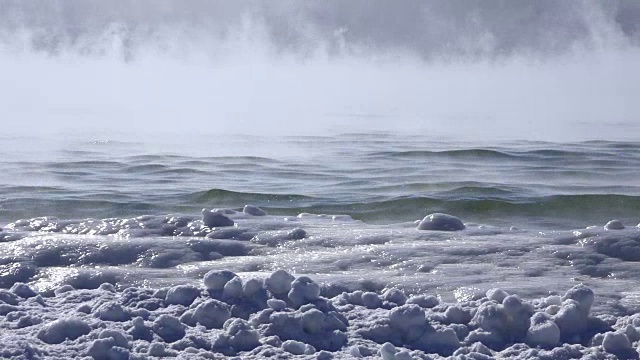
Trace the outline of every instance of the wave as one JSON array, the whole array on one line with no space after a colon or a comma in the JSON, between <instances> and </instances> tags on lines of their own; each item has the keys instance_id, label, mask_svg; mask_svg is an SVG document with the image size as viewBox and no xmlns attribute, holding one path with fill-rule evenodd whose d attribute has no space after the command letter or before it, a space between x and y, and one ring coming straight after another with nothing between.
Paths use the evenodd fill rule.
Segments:
<instances>
[{"instance_id":1,"label":"wave","mask_svg":"<svg viewBox=\"0 0 640 360\"><path fill-rule=\"evenodd\" d=\"M314 199L313 197L295 194L274 194L264 193L242 192L233 191L222 189L210 189L210 190L191 193L186 198L194 202L200 203L225 204L238 204L234 206L241 206L247 203L253 203L257 202L261 203L265 202L290 203L295 202L310 201Z\"/></svg>"},{"instance_id":2,"label":"wave","mask_svg":"<svg viewBox=\"0 0 640 360\"><path fill-rule=\"evenodd\" d=\"M507 198L470 197L464 198L417 197L411 196L378 201L334 204L314 204L309 206L291 207L273 207L267 206L263 208L280 213L302 212L336 214L347 214L358 220L374 223L396 223L416 220L430 213L441 212L457 215L467 221L494 224L535 223L558 228L576 227L603 223L615 217L629 224L635 224L640 220L636 216L640 211L640 196L609 194L585 194L581 195L560 195L533 197Z\"/></svg>"},{"instance_id":3,"label":"wave","mask_svg":"<svg viewBox=\"0 0 640 360\"><path fill-rule=\"evenodd\" d=\"M568 158L587 157L601 155L607 155L582 151L544 149L523 151L506 151L493 149L479 148L470 148L468 149L444 150L416 150L375 152L370 155L376 157L407 158L410 159L435 158L469 159L492 160L528 160L537 159L542 160L552 158Z\"/></svg>"}]
</instances>

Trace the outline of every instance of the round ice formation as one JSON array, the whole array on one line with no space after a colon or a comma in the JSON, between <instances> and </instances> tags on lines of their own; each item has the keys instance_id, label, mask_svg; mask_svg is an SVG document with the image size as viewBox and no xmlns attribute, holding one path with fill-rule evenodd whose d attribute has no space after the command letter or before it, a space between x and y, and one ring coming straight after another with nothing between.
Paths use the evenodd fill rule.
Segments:
<instances>
[{"instance_id":1,"label":"round ice formation","mask_svg":"<svg viewBox=\"0 0 640 360\"><path fill-rule=\"evenodd\" d=\"M571 340L574 336L578 336L583 333L584 333L587 328L588 320L587 315L576 301L572 300L567 300L553 317L554 321L560 329L562 338Z\"/></svg>"},{"instance_id":2,"label":"round ice formation","mask_svg":"<svg viewBox=\"0 0 640 360\"><path fill-rule=\"evenodd\" d=\"M460 219L454 216L446 214L440 213L434 213L426 216L418 225L417 230L428 230L451 231L456 231L465 229L465 226Z\"/></svg>"},{"instance_id":3,"label":"round ice formation","mask_svg":"<svg viewBox=\"0 0 640 360\"><path fill-rule=\"evenodd\" d=\"M530 320L530 325L526 337L526 343L532 346L536 346L549 347L557 345L560 341L560 329L548 314L542 312L538 312L533 315Z\"/></svg>"},{"instance_id":4,"label":"round ice formation","mask_svg":"<svg viewBox=\"0 0 640 360\"><path fill-rule=\"evenodd\" d=\"M507 292L501 289L497 288L493 288L486 291L486 297L490 300L497 301L495 302L502 303L505 298L510 295Z\"/></svg>"},{"instance_id":5,"label":"round ice formation","mask_svg":"<svg viewBox=\"0 0 640 360\"><path fill-rule=\"evenodd\" d=\"M104 329L100 334L98 338L92 342L87 353L96 360L126 359L130 358L129 350L131 347L128 336L121 332L116 330Z\"/></svg>"},{"instance_id":6,"label":"round ice formation","mask_svg":"<svg viewBox=\"0 0 640 360\"><path fill-rule=\"evenodd\" d=\"M310 334L313 334L322 332L325 326L326 318L325 314L317 309L310 309L302 314L301 320L301 324L304 331Z\"/></svg>"},{"instance_id":7,"label":"round ice formation","mask_svg":"<svg viewBox=\"0 0 640 360\"><path fill-rule=\"evenodd\" d=\"M294 340L287 340L282 343L282 349L294 355L301 355L308 354L306 355L314 354L316 350L311 346L302 342Z\"/></svg>"},{"instance_id":8,"label":"round ice formation","mask_svg":"<svg viewBox=\"0 0 640 360\"><path fill-rule=\"evenodd\" d=\"M407 304L394 308L389 314L389 320L392 327L402 331L406 331L413 327L416 328L421 328L426 324L426 320L424 310L417 305L413 304Z\"/></svg>"},{"instance_id":9,"label":"round ice formation","mask_svg":"<svg viewBox=\"0 0 640 360\"><path fill-rule=\"evenodd\" d=\"M610 353L617 354L629 352L631 350L631 344L626 334L620 331L614 332L607 332L604 336L602 343L604 350ZM635 358L637 358L639 354L635 353Z\"/></svg>"},{"instance_id":10,"label":"round ice formation","mask_svg":"<svg viewBox=\"0 0 640 360\"><path fill-rule=\"evenodd\" d=\"M210 228L219 227L232 226L234 225L234 221L225 215L224 216L224 211L216 209L212 210L204 209L202 211L202 218L204 225Z\"/></svg>"},{"instance_id":11,"label":"round ice formation","mask_svg":"<svg viewBox=\"0 0 640 360\"><path fill-rule=\"evenodd\" d=\"M243 213L255 216L265 216L267 213L259 207L251 205L245 205L243 209Z\"/></svg>"},{"instance_id":12,"label":"round ice formation","mask_svg":"<svg viewBox=\"0 0 640 360\"><path fill-rule=\"evenodd\" d=\"M565 300L570 299L575 301L578 303L579 307L585 315L588 315L591 309L595 296L592 290L583 284L579 284L568 290L562 299Z\"/></svg>"},{"instance_id":13,"label":"round ice formation","mask_svg":"<svg viewBox=\"0 0 640 360\"><path fill-rule=\"evenodd\" d=\"M606 223L604 227L607 230L621 230L625 228L625 227L621 221L616 219L615 219Z\"/></svg>"},{"instance_id":14,"label":"round ice formation","mask_svg":"<svg viewBox=\"0 0 640 360\"><path fill-rule=\"evenodd\" d=\"M304 229L300 228L295 228L287 233L286 238L289 240L297 240L304 239L307 235L306 231Z\"/></svg>"},{"instance_id":15,"label":"round ice formation","mask_svg":"<svg viewBox=\"0 0 640 360\"><path fill-rule=\"evenodd\" d=\"M510 295L504 298L502 304L497 304L492 301L482 303L478 308L472 320L472 324L474 324L488 334L482 336L483 340L473 338L474 341L481 341L486 344L494 347L506 342L510 342L523 341L529 326L530 318L533 314L533 310L530 304L522 302L517 296ZM482 335L477 332L471 332L476 336Z\"/></svg>"},{"instance_id":16,"label":"round ice formation","mask_svg":"<svg viewBox=\"0 0 640 360\"><path fill-rule=\"evenodd\" d=\"M439 299L432 295L415 295L410 297L406 300L406 304L416 304L424 308L432 308L438 305L439 303Z\"/></svg>"},{"instance_id":17,"label":"round ice formation","mask_svg":"<svg viewBox=\"0 0 640 360\"><path fill-rule=\"evenodd\" d=\"M444 314L448 323L463 324L468 323L471 319L471 314L458 305L448 307Z\"/></svg>"},{"instance_id":18,"label":"round ice formation","mask_svg":"<svg viewBox=\"0 0 640 360\"><path fill-rule=\"evenodd\" d=\"M243 351L248 351L253 349L260 345L260 334L245 320L237 318L233 318L225 321L223 328L223 333L218 336L214 342L213 346L217 348L224 348L231 347L234 352Z\"/></svg>"},{"instance_id":19,"label":"round ice formation","mask_svg":"<svg viewBox=\"0 0 640 360\"><path fill-rule=\"evenodd\" d=\"M206 289L212 291L222 291L227 282L232 279L236 277L236 274L230 271L224 270L211 270L204 275L203 279L203 283Z\"/></svg>"},{"instance_id":20,"label":"round ice formation","mask_svg":"<svg viewBox=\"0 0 640 360\"><path fill-rule=\"evenodd\" d=\"M168 291L165 298L165 302L168 304L175 304L187 306L191 305L196 298L200 295L200 289L192 285L180 285L170 288Z\"/></svg>"},{"instance_id":21,"label":"round ice formation","mask_svg":"<svg viewBox=\"0 0 640 360\"><path fill-rule=\"evenodd\" d=\"M91 329L89 325L84 320L77 318L62 318L54 321L45 326L37 335L39 339L49 344L57 344L61 343L66 339L74 340L81 336L89 333Z\"/></svg>"},{"instance_id":22,"label":"round ice formation","mask_svg":"<svg viewBox=\"0 0 640 360\"><path fill-rule=\"evenodd\" d=\"M263 289L263 283L262 279L253 278L248 280L242 284L242 290L245 297L250 297L257 293Z\"/></svg>"},{"instance_id":23,"label":"round ice formation","mask_svg":"<svg viewBox=\"0 0 640 360\"><path fill-rule=\"evenodd\" d=\"M146 325L141 317L137 317L132 320L132 328L129 329L128 333L132 336L134 340L139 340L152 341L153 337L153 333L151 328Z\"/></svg>"},{"instance_id":24,"label":"round ice formation","mask_svg":"<svg viewBox=\"0 0 640 360\"><path fill-rule=\"evenodd\" d=\"M26 284L20 282L16 282L10 289L10 291L19 296L23 298L29 298L37 296L37 293L33 290Z\"/></svg>"},{"instance_id":25,"label":"round ice formation","mask_svg":"<svg viewBox=\"0 0 640 360\"><path fill-rule=\"evenodd\" d=\"M113 302L108 302L103 304L94 312L94 316L95 316L104 321L108 321L121 322L129 320L131 316L127 309L126 309L120 304Z\"/></svg>"},{"instance_id":26,"label":"round ice formation","mask_svg":"<svg viewBox=\"0 0 640 360\"><path fill-rule=\"evenodd\" d=\"M243 287L242 280L237 276L232 279L228 281L225 285L223 289L223 298L227 299L234 298L241 298L243 295Z\"/></svg>"},{"instance_id":27,"label":"round ice formation","mask_svg":"<svg viewBox=\"0 0 640 360\"><path fill-rule=\"evenodd\" d=\"M18 295L14 293L4 289L0 289L0 304L4 303L12 305L18 305L19 301L19 297Z\"/></svg>"},{"instance_id":28,"label":"round ice formation","mask_svg":"<svg viewBox=\"0 0 640 360\"><path fill-rule=\"evenodd\" d=\"M625 333L630 341L633 342L640 340L640 332L636 327L631 324L629 324L624 330Z\"/></svg>"},{"instance_id":29,"label":"round ice formation","mask_svg":"<svg viewBox=\"0 0 640 360\"><path fill-rule=\"evenodd\" d=\"M388 342L385 342L380 348L378 353L383 360L396 360L396 356L395 356L398 351L394 345Z\"/></svg>"},{"instance_id":30,"label":"round ice formation","mask_svg":"<svg viewBox=\"0 0 640 360\"><path fill-rule=\"evenodd\" d=\"M221 328L225 322L232 316L226 303L213 299L200 303L196 308L193 314L193 321L202 325L208 329L215 328Z\"/></svg>"},{"instance_id":31,"label":"round ice formation","mask_svg":"<svg viewBox=\"0 0 640 360\"><path fill-rule=\"evenodd\" d=\"M268 299L267 301L267 305L272 309L276 311L280 311L284 310L287 306L286 302L282 300L278 299Z\"/></svg>"},{"instance_id":32,"label":"round ice formation","mask_svg":"<svg viewBox=\"0 0 640 360\"><path fill-rule=\"evenodd\" d=\"M57 296L60 296L65 293L68 292L75 290L73 286L66 284L59 287L54 290L54 294Z\"/></svg>"},{"instance_id":33,"label":"round ice formation","mask_svg":"<svg viewBox=\"0 0 640 360\"><path fill-rule=\"evenodd\" d=\"M407 302L407 298L404 292L396 288L391 288L387 290L382 294L382 299L386 301L394 303L398 305L403 305Z\"/></svg>"},{"instance_id":34,"label":"round ice formation","mask_svg":"<svg viewBox=\"0 0 640 360\"><path fill-rule=\"evenodd\" d=\"M265 288L275 295L286 294L291 290L291 283L296 278L284 270L277 270L268 277L265 281Z\"/></svg>"},{"instance_id":35,"label":"round ice formation","mask_svg":"<svg viewBox=\"0 0 640 360\"><path fill-rule=\"evenodd\" d=\"M361 299L362 305L370 309L374 309L380 307L382 304L382 300L381 300L379 295L373 292L366 292L362 294Z\"/></svg>"},{"instance_id":36,"label":"round ice formation","mask_svg":"<svg viewBox=\"0 0 640 360\"><path fill-rule=\"evenodd\" d=\"M163 314L158 317L154 322L152 327L153 331L165 341L168 342L174 342L181 339L185 336L185 331L184 326L179 319L171 315Z\"/></svg>"},{"instance_id":37,"label":"round ice formation","mask_svg":"<svg viewBox=\"0 0 640 360\"><path fill-rule=\"evenodd\" d=\"M300 276L291 283L291 288L288 293L288 297L295 306L299 306L317 300L320 294L320 286L308 277L304 276Z\"/></svg>"}]
</instances>

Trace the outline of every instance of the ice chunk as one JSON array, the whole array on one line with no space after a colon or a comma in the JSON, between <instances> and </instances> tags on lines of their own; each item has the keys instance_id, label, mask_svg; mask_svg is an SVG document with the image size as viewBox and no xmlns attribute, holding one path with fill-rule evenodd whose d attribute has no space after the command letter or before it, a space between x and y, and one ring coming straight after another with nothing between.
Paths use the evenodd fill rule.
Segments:
<instances>
[{"instance_id":1,"label":"ice chunk","mask_svg":"<svg viewBox=\"0 0 640 360\"><path fill-rule=\"evenodd\" d=\"M230 271L224 270L211 270L204 275L203 279L203 283L206 289L212 291L222 291L227 282L232 279L236 277L236 274Z\"/></svg>"},{"instance_id":2,"label":"ice chunk","mask_svg":"<svg viewBox=\"0 0 640 360\"><path fill-rule=\"evenodd\" d=\"M378 352L378 353L383 360L396 360L396 354L398 351L394 345L388 342L385 342L380 348Z\"/></svg>"},{"instance_id":3,"label":"ice chunk","mask_svg":"<svg viewBox=\"0 0 640 360\"><path fill-rule=\"evenodd\" d=\"M169 349L166 349L165 345L163 343L155 342L154 342L149 346L148 353L150 356L159 357L175 357L179 354L178 353Z\"/></svg>"},{"instance_id":4,"label":"ice chunk","mask_svg":"<svg viewBox=\"0 0 640 360\"><path fill-rule=\"evenodd\" d=\"M43 329L39 331L37 337L44 342L50 344L57 344L61 343L66 339L74 340L81 336L89 333L91 329L89 325L84 320L73 317L68 318L64 318L56 320L46 325Z\"/></svg>"},{"instance_id":5,"label":"ice chunk","mask_svg":"<svg viewBox=\"0 0 640 360\"><path fill-rule=\"evenodd\" d=\"M11 292L5 289L0 289L0 301L11 305L18 305L19 301L19 296L13 292Z\"/></svg>"},{"instance_id":6,"label":"ice chunk","mask_svg":"<svg viewBox=\"0 0 640 360\"><path fill-rule=\"evenodd\" d=\"M462 324L466 324L470 321L472 317L469 311L465 310L458 305L448 307L444 314L448 323Z\"/></svg>"},{"instance_id":7,"label":"ice chunk","mask_svg":"<svg viewBox=\"0 0 640 360\"><path fill-rule=\"evenodd\" d=\"M426 325L425 311L417 305L413 304L407 304L394 308L389 314L390 325L394 328L398 329L404 332L413 327L421 328Z\"/></svg>"},{"instance_id":8,"label":"ice chunk","mask_svg":"<svg viewBox=\"0 0 640 360\"><path fill-rule=\"evenodd\" d=\"M640 333L636 327L631 324L629 324L624 328L624 332L627 336L631 342L635 342L639 340L640 340Z\"/></svg>"},{"instance_id":9,"label":"ice chunk","mask_svg":"<svg viewBox=\"0 0 640 360\"><path fill-rule=\"evenodd\" d=\"M271 274L272 275L265 280L265 288L275 295L286 294L291 290L291 283L296 278L284 270L280 269Z\"/></svg>"},{"instance_id":10,"label":"ice chunk","mask_svg":"<svg viewBox=\"0 0 640 360\"><path fill-rule=\"evenodd\" d=\"M254 278L252 278L243 283L242 288L243 293L245 297L250 297L256 294L262 290L263 288L263 283L262 279Z\"/></svg>"},{"instance_id":11,"label":"ice chunk","mask_svg":"<svg viewBox=\"0 0 640 360\"><path fill-rule=\"evenodd\" d=\"M382 299L386 301L394 303L398 305L404 305L408 299L403 291L396 288L391 288L387 290L382 294Z\"/></svg>"},{"instance_id":12,"label":"ice chunk","mask_svg":"<svg viewBox=\"0 0 640 360\"><path fill-rule=\"evenodd\" d=\"M425 331L422 337L421 337L415 341L414 346L424 350L434 351L442 355L448 354L449 355L453 353L456 349L460 347L460 342L454 330L448 327Z\"/></svg>"},{"instance_id":13,"label":"ice chunk","mask_svg":"<svg viewBox=\"0 0 640 360\"><path fill-rule=\"evenodd\" d=\"M251 205L245 205L243 209L243 213L255 216L265 216L267 213L259 207Z\"/></svg>"},{"instance_id":14,"label":"ice chunk","mask_svg":"<svg viewBox=\"0 0 640 360\"><path fill-rule=\"evenodd\" d=\"M625 228L625 227L621 221L616 219L615 219L606 223L604 227L607 230L621 230Z\"/></svg>"},{"instance_id":15,"label":"ice chunk","mask_svg":"<svg viewBox=\"0 0 640 360\"><path fill-rule=\"evenodd\" d=\"M94 315L102 320L107 321L121 322L129 320L131 316L127 308L126 309L120 304L113 302L108 302L99 306L99 307L94 313Z\"/></svg>"},{"instance_id":16,"label":"ice chunk","mask_svg":"<svg viewBox=\"0 0 640 360\"><path fill-rule=\"evenodd\" d=\"M192 285L178 285L169 289L166 294L165 301L167 305L175 304L187 306L191 305L196 298L200 295L200 289Z\"/></svg>"},{"instance_id":17,"label":"ice chunk","mask_svg":"<svg viewBox=\"0 0 640 360\"><path fill-rule=\"evenodd\" d=\"M486 291L486 297L490 300L497 301L495 302L502 303L505 298L510 295L507 292L501 289L497 288L493 288Z\"/></svg>"},{"instance_id":18,"label":"ice chunk","mask_svg":"<svg viewBox=\"0 0 640 360\"><path fill-rule=\"evenodd\" d=\"M415 304L421 306L419 307L428 308L432 308L438 305L439 301L435 296L431 295L415 295L410 297L406 300L406 304Z\"/></svg>"},{"instance_id":19,"label":"ice chunk","mask_svg":"<svg viewBox=\"0 0 640 360\"><path fill-rule=\"evenodd\" d=\"M283 342L281 347L285 351L290 353L294 355L303 355L305 354L310 355L315 353L316 349L312 346L299 341L293 340L288 340Z\"/></svg>"},{"instance_id":20,"label":"ice chunk","mask_svg":"<svg viewBox=\"0 0 640 360\"><path fill-rule=\"evenodd\" d=\"M73 286L67 284L59 287L54 290L54 294L57 296L59 296L67 292L69 292L75 290Z\"/></svg>"},{"instance_id":21,"label":"ice chunk","mask_svg":"<svg viewBox=\"0 0 640 360\"><path fill-rule=\"evenodd\" d=\"M295 228L287 233L286 238L289 240L297 240L304 239L307 235L307 233L304 229L300 228Z\"/></svg>"},{"instance_id":22,"label":"ice chunk","mask_svg":"<svg viewBox=\"0 0 640 360\"><path fill-rule=\"evenodd\" d=\"M237 351L248 351L253 349L260 345L260 336L257 330L253 329L247 321L237 318L228 319L224 324L223 329L228 337L227 343Z\"/></svg>"},{"instance_id":23,"label":"ice chunk","mask_svg":"<svg viewBox=\"0 0 640 360\"><path fill-rule=\"evenodd\" d=\"M332 353L325 350L320 350L316 355L316 359L319 360L329 360L333 359L333 355Z\"/></svg>"},{"instance_id":24,"label":"ice chunk","mask_svg":"<svg viewBox=\"0 0 640 360\"><path fill-rule=\"evenodd\" d=\"M288 294L288 297L295 306L299 306L317 300L320 294L320 286L307 276L300 276L291 283L291 288Z\"/></svg>"},{"instance_id":25,"label":"ice chunk","mask_svg":"<svg viewBox=\"0 0 640 360\"><path fill-rule=\"evenodd\" d=\"M202 218L204 225L210 228L219 227L232 226L234 225L234 221L225 215L223 211L216 209L212 210L204 209L202 211Z\"/></svg>"},{"instance_id":26,"label":"ice chunk","mask_svg":"<svg viewBox=\"0 0 640 360\"><path fill-rule=\"evenodd\" d=\"M591 309L595 297L593 291L589 288L583 284L579 284L568 290L564 296L563 300L569 299L574 300L578 303L579 307L585 315L588 315Z\"/></svg>"},{"instance_id":27,"label":"ice chunk","mask_svg":"<svg viewBox=\"0 0 640 360\"><path fill-rule=\"evenodd\" d=\"M193 320L197 323L199 323L208 329L215 328L221 328L225 322L231 317L231 313L226 303L214 299L210 299L198 305L193 314Z\"/></svg>"},{"instance_id":28,"label":"ice chunk","mask_svg":"<svg viewBox=\"0 0 640 360\"><path fill-rule=\"evenodd\" d=\"M112 337L103 337L101 332L101 337L93 341L90 346L87 354L95 360L126 360L130 358L129 350L123 347L116 344L117 341Z\"/></svg>"},{"instance_id":29,"label":"ice chunk","mask_svg":"<svg viewBox=\"0 0 640 360\"><path fill-rule=\"evenodd\" d=\"M325 327L326 319L325 314L320 311L316 309L311 309L311 310L304 312L301 317L301 323L303 330L309 334L314 334L319 333L323 331Z\"/></svg>"},{"instance_id":30,"label":"ice chunk","mask_svg":"<svg viewBox=\"0 0 640 360\"><path fill-rule=\"evenodd\" d=\"M446 214L440 213L434 213L426 216L418 225L417 230L428 230L451 231L456 231L465 229L465 226L460 219L454 216Z\"/></svg>"},{"instance_id":31,"label":"ice chunk","mask_svg":"<svg viewBox=\"0 0 640 360\"><path fill-rule=\"evenodd\" d=\"M243 295L243 287L242 280L237 276L232 279L228 281L225 285L223 289L223 298L227 299L232 298L241 298Z\"/></svg>"},{"instance_id":32,"label":"ice chunk","mask_svg":"<svg viewBox=\"0 0 640 360\"><path fill-rule=\"evenodd\" d=\"M10 291L19 296L23 298L29 298L37 296L38 294L28 286L28 285L21 282L16 282L10 289Z\"/></svg>"},{"instance_id":33,"label":"ice chunk","mask_svg":"<svg viewBox=\"0 0 640 360\"><path fill-rule=\"evenodd\" d=\"M133 337L134 340L142 340L149 341L153 340L153 336L152 329L145 324L143 318L137 317L132 320L133 327L127 332Z\"/></svg>"},{"instance_id":34,"label":"ice chunk","mask_svg":"<svg viewBox=\"0 0 640 360\"><path fill-rule=\"evenodd\" d=\"M526 337L526 343L532 346L552 347L560 343L560 329L548 314L542 312L538 312L533 315L530 320L530 325Z\"/></svg>"},{"instance_id":35,"label":"ice chunk","mask_svg":"<svg viewBox=\"0 0 640 360\"><path fill-rule=\"evenodd\" d=\"M567 300L560 309L557 314L553 316L553 320L557 324L561 331L561 338L565 339L569 339L573 336L583 334L587 328L587 316L576 301L572 300Z\"/></svg>"},{"instance_id":36,"label":"ice chunk","mask_svg":"<svg viewBox=\"0 0 640 360\"><path fill-rule=\"evenodd\" d=\"M374 309L379 307L382 305L382 301L379 296L379 295L373 292L366 292L362 294L361 299L362 305L370 309Z\"/></svg>"},{"instance_id":37,"label":"ice chunk","mask_svg":"<svg viewBox=\"0 0 640 360\"><path fill-rule=\"evenodd\" d=\"M610 353L617 354L629 352L631 350L632 350L630 341L625 333L620 331L610 332L605 333L602 343L604 350Z\"/></svg>"},{"instance_id":38,"label":"ice chunk","mask_svg":"<svg viewBox=\"0 0 640 360\"><path fill-rule=\"evenodd\" d=\"M154 322L152 327L153 331L165 341L168 342L173 342L177 341L181 339L185 336L185 331L184 326L179 319L173 316L167 314L163 314L158 317Z\"/></svg>"},{"instance_id":39,"label":"ice chunk","mask_svg":"<svg viewBox=\"0 0 640 360\"><path fill-rule=\"evenodd\" d=\"M287 306L286 302L282 300L276 299L268 299L267 301L267 305L272 309L276 311L280 311L284 310Z\"/></svg>"}]
</instances>

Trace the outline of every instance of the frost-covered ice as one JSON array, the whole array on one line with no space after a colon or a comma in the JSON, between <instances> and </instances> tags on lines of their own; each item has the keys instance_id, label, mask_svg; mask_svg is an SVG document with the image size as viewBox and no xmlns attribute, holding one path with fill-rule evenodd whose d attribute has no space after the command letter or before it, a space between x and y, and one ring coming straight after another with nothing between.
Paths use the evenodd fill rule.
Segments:
<instances>
[{"instance_id":1,"label":"frost-covered ice","mask_svg":"<svg viewBox=\"0 0 640 360\"><path fill-rule=\"evenodd\" d=\"M304 358L315 359L362 358L403 359L574 358L587 357L597 359L637 358L640 345L640 291L636 290L640 252L640 228L620 226L615 222L574 231L543 233L462 222L453 216L435 214L422 220L390 225L369 225L344 216L304 214L289 217L273 216L256 207L247 206L241 211L225 209L203 210L201 216L177 215L95 220L65 220L42 218L19 220L5 227L0 250L0 357L22 359L73 358L114 359L148 359L175 357L186 359L243 358Z\"/></svg>"}]
</instances>

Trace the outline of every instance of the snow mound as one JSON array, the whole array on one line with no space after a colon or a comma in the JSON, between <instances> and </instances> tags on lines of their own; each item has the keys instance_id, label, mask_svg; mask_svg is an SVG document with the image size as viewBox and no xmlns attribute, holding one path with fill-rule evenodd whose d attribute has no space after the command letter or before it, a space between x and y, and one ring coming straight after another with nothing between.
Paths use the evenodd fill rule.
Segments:
<instances>
[{"instance_id":1,"label":"snow mound","mask_svg":"<svg viewBox=\"0 0 640 360\"><path fill-rule=\"evenodd\" d=\"M70 317L56 320L46 325L37 335L38 338L44 342L50 344L57 344L61 343L67 339L74 340L80 337L80 336L88 334L91 330L89 324L85 321L79 318Z\"/></svg>"},{"instance_id":2,"label":"snow mound","mask_svg":"<svg viewBox=\"0 0 640 360\"><path fill-rule=\"evenodd\" d=\"M191 305L195 299L199 297L201 290L196 287L192 285L179 285L171 288L168 291L165 298L165 302L168 304L177 304L187 306Z\"/></svg>"}]
</instances>

